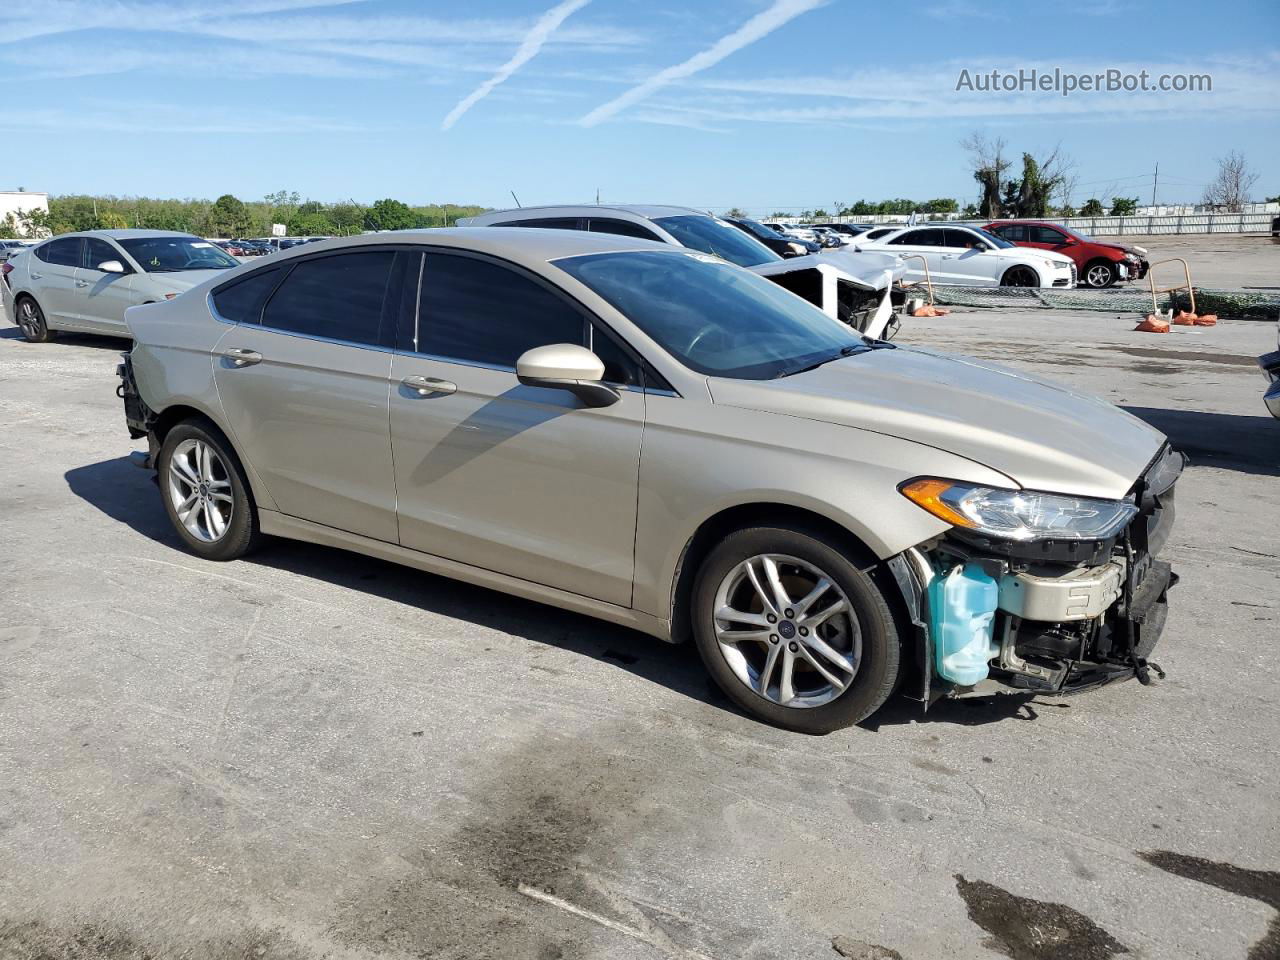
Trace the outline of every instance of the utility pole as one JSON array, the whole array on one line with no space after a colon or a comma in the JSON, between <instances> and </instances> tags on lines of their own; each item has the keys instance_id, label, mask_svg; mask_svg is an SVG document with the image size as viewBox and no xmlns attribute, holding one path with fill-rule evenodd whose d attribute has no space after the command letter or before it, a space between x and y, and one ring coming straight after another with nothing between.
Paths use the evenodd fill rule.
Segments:
<instances>
[{"instance_id":1,"label":"utility pole","mask_svg":"<svg viewBox=\"0 0 1280 960\"><path fill-rule=\"evenodd\" d=\"M1156 161L1153 182L1152 203L1152 207L1155 207L1156 203L1158 180L1158 161Z\"/></svg>"}]
</instances>

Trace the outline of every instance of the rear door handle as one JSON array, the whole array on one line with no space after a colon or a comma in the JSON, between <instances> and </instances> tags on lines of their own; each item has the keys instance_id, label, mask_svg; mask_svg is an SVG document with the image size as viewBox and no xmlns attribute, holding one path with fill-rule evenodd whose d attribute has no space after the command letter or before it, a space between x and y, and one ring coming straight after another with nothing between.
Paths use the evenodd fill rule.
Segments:
<instances>
[{"instance_id":1,"label":"rear door handle","mask_svg":"<svg viewBox=\"0 0 1280 960\"><path fill-rule=\"evenodd\" d=\"M80 280L76 280L74 284L78 287L85 287L90 284L86 281Z\"/></svg>"},{"instance_id":2,"label":"rear door handle","mask_svg":"<svg viewBox=\"0 0 1280 960\"><path fill-rule=\"evenodd\" d=\"M253 350L242 348L230 348L224 352L224 356L230 359L235 367L239 368L256 364L261 362L263 358L259 352Z\"/></svg>"},{"instance_id":3,"label":"rear door handle","mask_svg":"<svg viewBox=\"0 0 1280 960\"><path fill-rule=\"evenodd\" d=\"M455 383L439 379L419 376L408 376L401 381L403 386L415 392L421 397L425 397L435 394L454 394L458 388Z\"/></svg>"},{"instance_id":4,"label":"rear door handle","mask_svg":"<svg viewBox=\"0 0 1280 960\"><path fill-rule=\"evenodd\" d=\"M33 279L42 279L42 274L35 273L30 271L29 276Z\"/></svg>"}]
</instances>

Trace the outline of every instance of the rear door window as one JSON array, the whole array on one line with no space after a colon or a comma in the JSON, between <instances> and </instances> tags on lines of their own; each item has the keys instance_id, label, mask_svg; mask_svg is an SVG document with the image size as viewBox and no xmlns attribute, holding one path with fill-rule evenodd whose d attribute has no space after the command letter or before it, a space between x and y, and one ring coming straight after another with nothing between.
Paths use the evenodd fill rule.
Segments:
<instances>
[{"instance_id":1,"label":"rear door window","mask_svg":"<svg viewBox=\"0 0 1280 960\"><path fill-rule=\"evenodd\" d=\"M889 241L890 245L923 246L945 246L945 240L944 231L939 229L911 230Z\"/></svg>"},{"instance_id":2,"label":"rear door window","mask_svg":"<svg viewBox=\"0 0 1280 960\"><path fill-rule=\"evenodd\" d=\"M218 289L212 297L216 312L221 318L234 323L256 324L261 322L263 307L284 273L280 267L255 272L236 282Z\"/></svg>"},{"instance_id":3,"label":"rear door window","mask_svg":"<svg viewBox=\"0 0 1280 960\"><path fill-rule=\"evenodd\" d=\"M1001 226L992 231L1005 240L1016 243L1020 243L1027 242L1027 234L1025 225L1019 224Z\"/></svg>"},{"instance_id":4,"label":"rear door window","mask_svg":"<svg viewBox=\"0 0 1280 960\"><path fill-rule=\"evenodd\" d=\"M1051 227L1035 225L1028 228L1031 234L1031 241L1048 245L1060 245L1066 240L1065 235L1059 231Z\"/></svg>"},{"instance_id":5,"label":"rear door window","mask_svg":"<svg viewBox=\"0 0 1280 960\"><path fill-rule=\"evenodd\" d=\"M530 228L575 230L583 229L582 221L578 218L542 218L538 219L525 219L500 223L493 226L525 227Z\"/></svg>"},{"instance_id":6,"label":"rear door window","mask_svg":"<svg viewBox=\"0 0 1280 960\"><path fill-rule=\"evenodd\" d=\"M37 254L41 260L51 264L78 267L81 261L81 249L82 237L73 237L53 240L37 249Z\"/></svg>"},{"instance_id":7,"label":"rear door window","mask_svg":"<svg viewBox=\"0 0 1280 960\"><path fill-rule=\"evenodd\" d=\"M395 251L379 250L338 254L300 261L291 271L267 302L262 315L262 326L285 332L364 345L377 345L382 342L383 320Z\"/></svg>"}]
</instances>

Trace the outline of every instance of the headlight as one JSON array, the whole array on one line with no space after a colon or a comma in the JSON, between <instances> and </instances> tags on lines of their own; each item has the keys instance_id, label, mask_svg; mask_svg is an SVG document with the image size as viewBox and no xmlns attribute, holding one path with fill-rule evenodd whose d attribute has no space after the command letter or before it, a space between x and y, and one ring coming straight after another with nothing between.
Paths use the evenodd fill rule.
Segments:
<instances>
[{"instance_id":1,"label":"headlight","mask_svg":"<svg viewBox=\"0 0 1280 960\"><path fill-rule=\"evenodd\" d=\"M905 484L899 489L907 498L938 518L955 526L993 537L1022 541L1041 539L1079 540L1105 540L1118 533L1139 510L1133 502L1066 496L1025 490L1019 491L970 485L937 478L920 478Z\"/></svg>"},{"instance_id":2,"label":"headlight","mask_svg":"<svg viewBox=\"0 0 1280 960\"><path fill-rule=\"evenodd\" d=\"M1049 269L1057 271L1068 269L1070 265L1053 260L1045 259L1044 262Z\"/></svg>"}]
</instances>

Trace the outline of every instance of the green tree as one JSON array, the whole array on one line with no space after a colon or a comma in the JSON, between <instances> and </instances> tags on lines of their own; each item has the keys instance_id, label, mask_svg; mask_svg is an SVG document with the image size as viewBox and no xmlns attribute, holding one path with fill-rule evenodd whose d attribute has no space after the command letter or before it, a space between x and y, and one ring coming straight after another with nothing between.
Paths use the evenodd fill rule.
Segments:
<instances>
[{"instance_id":1,"label":"green tree","mask_svg":"<svg viewBox=\"0 0 1280 960\"><path fill-rule=\"evenodd\" d=\"M347 235L360 231L363 227L366 213L366 208L352 200L332 204L328 209L329 216L334 225L336 232Z\"/></svg>"},{"instance_id":2,"label":"green tree","mask_svg":"<svg viewBox=\"0 0 1280 960\"><path fill-rule=\"evenodd\" d=\"M1128 198L1118 197L1113 199L1112 208L1110 212L1110 216L1126 216L1135 214L1138 203L1138 198Z\"/></svg>"},{"instance_id":3,"label":"green tree","mask_svg":"<svg viewBox=\"0 0 1280 960\"><path fill-rule=\"evenodd\" d=\"M300 207L298 212L290 219L287 226L290 234L296 236L332 236L337 234L338 230L329 215L323 209L304 212Z\"/></svg>"},{"instance_id":4,"label":"green tree","mask_svg":"<svg viewBox=\"0 0 1280 960\"><path fill-rule=\"evenodd\" d=\"M979 209L977 205L973 203L969 203L965 207L962 213L963 219L977 219L979 216Z\"/></svg>"},{"instance_id":5,"label":"green tree","mask_svg":"<svg viewBox=\"0 0 1280 960\"><path fill-rule=\"evenodd\" d=\"M376 231L409 229L415 226L415 218L412 210L405 203L388 198L377 201L365 214L365 229Z\"/></svg>"},{"instance_id":6,"label":"green tree","mask_svg":"<svg viewBox=\"0 0 1280 960\"><path fill-rule=\"evenodd\" d=\"M945 214L958 212L959 208L959 204L955 199L949 198L938 198L926 202L922 207L923 211L928 213Z\"/></svg>"},{"instance_id":7,"label":"green tree","mask_svg":"<svg viewBox=\"0 0 1280 960\"><path fill-rule=\"evenodd\" d=\"M741 207L734 206L725 212L724 216L729 218L742 219L747 217L746 213Z\"/></svg>"},{"instance_id":8,"label":"green tree","mask_svg":"<svg viewBox=\"0 0 1280 960\"><path fill-rule=\"evenodd\" d=\"M1088 217L1096 217L1105 215L1105 210L1101 202L1095 198L1090 198L1081 208L1079 212L1081 216Z\"/></svg>"},{"instance_id":9,"label":"green tree","mask_svg":"<svg viewBox=\"0 0 1280 960\"><path fill-rule=\"evenodd\" d=\"M207 232L215 236L232 237L242 236L251 232L254 221L244 203L234 196L229 194L220 196L213 204L208 213L205 222Z\"/></svg>"}]
</instances>

